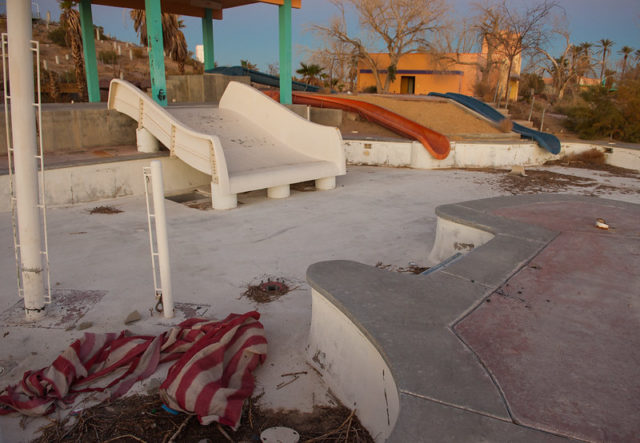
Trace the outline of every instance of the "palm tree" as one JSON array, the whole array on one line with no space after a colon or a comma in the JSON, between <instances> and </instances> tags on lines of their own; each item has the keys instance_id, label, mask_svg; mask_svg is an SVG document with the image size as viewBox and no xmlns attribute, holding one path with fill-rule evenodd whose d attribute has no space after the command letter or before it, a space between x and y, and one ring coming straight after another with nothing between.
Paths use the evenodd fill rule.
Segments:
<instances>
[{"instance_id":1,"label":"palm tree","mask_svg":"<svg viewBox=\"0 0 640 443\"><path fill-rule=\"evenodd\" d=\"M593 63L591 51L594 45L593 43L589 42L582 42L578 47L581 52L580 62L578 65L578 74L580 77L584 76L588 73L593 72Z\"/></svg>"},{"instance_id":2,"label":"palm tree","mask_svg":"<svg viewBox=\"0 0 640 443\"><path fill-rule=\"evenodd\" d=\"M79 12L71 7L76 3L71 0L60 0L59 5L61 9L60 19L60 23L65 31L65 40L67 45L71 47L72 57L74 61L75 74L77 86L79 90L80 100L84 100L86 96L86 82L84 65L82 35Z\"/></svg>"},{"instance_id":3,"label":"palm tree","mask_svg":"<svg viewBox=\"0 0 640 443\"><path fill-rule=\"evenodd\" d=\"M246 69L256 71L258 66L252 63L248 60L241 60L241 66Z\"/></svg>"},{"instance_id":4,"label":"palm tree","mask_svg":"<svg viewBox=\"0 0 640 443\"><path fill-rule=\"evenodd\" d=\"M627 46L623 46L618 52L619 54L623 55L622 70L621 78L624 78L627 64L627 61L630 54L634 51L631 47Z\"/></svg>"},{"instance_id":5,"label":"palm tree","mask_svg":"<svg viewBox=\"0 0 640 443\"><path fill-rule=\"evenodd\" d=\"M300 63L301 67L295 72L303 76L303 80L308 84L312 84L317 85L324 69L320 66L316 64L306 64L302 62Z\"/></svg>"},{"instance_id":6,"label":"palm tree","mask_svg":"<svg viewBox=\"0 0 640 443\"><path fill-rule=\"evenodd\" d=\"M615 43L611 40L607 39L601 39L598 43L598 47L601 48L602 59L600 78L601 83L604 79L604 75L606 70L606 58L611 48Z\"/></svg>"},{"instance_id":7,"label":"palm tree","mask_svg":"<svg viewBox=\"0 0 640 443\"><path fill-rule=\"evenodd\" d=\"M178 63L178 67L180 74L184 74L184 68L188 55L188 50L186 40L181 29L184 28L184 24L177 14L162 13L163 48L170 58ZM134 9L129 13L134 24L134 28L140 39L140 44L148 47L148 42L146 22L146 12L143 10L138 10Z\"/></svg>"}]
</instances>

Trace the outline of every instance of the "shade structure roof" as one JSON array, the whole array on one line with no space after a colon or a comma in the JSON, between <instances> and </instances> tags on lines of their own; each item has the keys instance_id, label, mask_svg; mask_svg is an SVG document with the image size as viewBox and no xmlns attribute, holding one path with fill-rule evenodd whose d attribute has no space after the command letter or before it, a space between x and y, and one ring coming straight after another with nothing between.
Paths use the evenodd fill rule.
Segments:
<instances>
[{"instance_id":1,"label":"shade structure roof","mask_svg":"<svg viewBox=\"0 0 640 443\"><path fill-rule=\"evenodd\" d=\"M204 17L206 9L211 9L213 18L216 19L222 19L223 10L225 9L258 3L264 3L278 5L283 5L285 0L161 0L161 8L163 12L196 17ZM91 4L134 9L145 9L145 0L92 0ZM301 0L291 0L293 8L301 8Z\"/></svg>"}]
</instances>

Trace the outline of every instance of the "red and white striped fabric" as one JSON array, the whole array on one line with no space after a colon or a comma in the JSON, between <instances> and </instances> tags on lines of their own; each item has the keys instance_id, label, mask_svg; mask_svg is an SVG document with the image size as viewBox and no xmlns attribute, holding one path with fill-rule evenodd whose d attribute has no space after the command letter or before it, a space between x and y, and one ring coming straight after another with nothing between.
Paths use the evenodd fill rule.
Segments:
<instances>
[{"instance_id":1,"label":"red and white striped fabric","mask_svg":"<svg viewBox=\"0 0 640 443\"><path fill-rule=\"evenodd\" d=\"M108 391L113 399L126 393L134 383L153 374L160 363L174 361L160 390L165 403L173 409L196 414L203 425L216 421L235 428L239 426L243 403L252 393L255 385L252 371L266 359L267 342L258 312L253 311L242 315L231 314L225 320L218 322L201 319L189 319L159 336L131 336L129 332L100 334L86 333L83 338L76 341L55 360L52 365L34 372L27 371L18 385L6 387L0 394L0 416L16 411L33 416L49 414L58 406L70 404L79 393L93 391Z\"/></svg>"}]
</instances>

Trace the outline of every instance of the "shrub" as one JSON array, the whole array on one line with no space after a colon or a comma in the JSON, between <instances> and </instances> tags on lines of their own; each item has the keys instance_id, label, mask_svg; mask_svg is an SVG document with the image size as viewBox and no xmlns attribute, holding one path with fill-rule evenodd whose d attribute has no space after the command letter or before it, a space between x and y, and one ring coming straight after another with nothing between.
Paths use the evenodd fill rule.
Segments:
<instances>
[{"instance_id":1,"label":"shrub","mask_svg":"<svg viewBox=\"0 0 640 443\"><path fill-rule=\"evenodd\" d=\"M102 63L109 64L115 64L117 61L118 56L116 52L112 50L106 50L104 51L100 51L98 57L98 58Z\"/></svg>"},{"instance_id":2,"label":"shrub","mask_svg":"<svg viewBox=\"0 0 640 443\"><path fill-rule=\"evenodd\" d=\"M59 25L59 27L53 29L49 31L47 35L50 40L54 43L60 46L64 47L68 46L65 39L66 33L63 27Z\"/></svg>"},{"instance_id":3,"label":"shrub","mask_svg":"<svg viewBox=\"0 0 640 443\"><path fill-rule=\"evenodd\" d=\"M489 101L493 100L492 87L488 83L479 81L480 82L475 83L474 88L474 96L479 98L485 101Z\"/></svg>"},{"instance_id":4,"label":"shrub","mask_svg":"<svg viewBox=\"0 0 640 443\"><path fill-rule=\"evenodd\" d=\"M59 74L59 79L61 83L76 83L76 80L75 71L71 70L69 71L65 71Z\"/></svg>"},{"instance_id":5,"label":"shrub","mask_svg":"<svg viewBox=\"0 0 640 443\"><path fill-rule=\"evenodd\" d=\"M375 86L367 86L369 87L365 87L362 91L364 93L377 93L377 87Z\"/></svg>"},{"instance_id":6,"label":"shrub","mask_svg":"<svg viewBox=\"0 0 640 443\"><path fill-rule=\"evenodd\" d=\"M533 73L526 73L522 75L520 85L520 90L523 96L529 98L531 97L531 90L533 90L535 95L541 95L545 90L545 85L543 80L541 76L537 74Z\"/></svg>"},{"instance_id":7,"label":"shrub","mask_svg":"<svg viewBox=\"0 0 640 443\"><path fill-rule=\"evenodd\" d=\"M621 81L617 91L612 91L605 87L601 86L592 87L581 94L584 104L573 107L568 111L567 128L577 133L581 138L590 139L601 137L607 137L628 142L640 142L640 80L631 79Z\"/></svg>"}]
</instances>

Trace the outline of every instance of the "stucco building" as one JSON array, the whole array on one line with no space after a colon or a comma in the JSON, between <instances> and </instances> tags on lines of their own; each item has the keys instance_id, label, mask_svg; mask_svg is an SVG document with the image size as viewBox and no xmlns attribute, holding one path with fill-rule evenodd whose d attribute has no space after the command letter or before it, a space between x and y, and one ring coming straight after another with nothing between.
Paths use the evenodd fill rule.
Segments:
<instances>
[{"instance_id":1,"label":"stucco building","mask_svg":"<svg viewBox=\"0 0 640 443\"><path fill-rule=\"evenodd\" d=\"M482 80L482 69L487 65L488 49L486 42L482 47L482 51L477 53L444 54L418 53L404 54L399 61L395 78L390 85L388 93L405 94L427 94L432 91L441 93L454 92L469 95L474 95L476 85ZM493 89L497 86L503 96L507 87L511 101L518 96L519 79L521 67L521 58L519 54L514 60L510 81L506 81L508 70L508 59L499 51L493 51L493 65L487 82ZM366 61L360 60L358 67L357 91L361 92L375 88L376 83L372 68ZM390 60L388 53L376 53L372 55L381 74L381 80L384 85Z\"/></svg>"}]
</instances>

